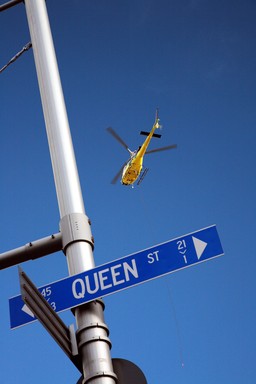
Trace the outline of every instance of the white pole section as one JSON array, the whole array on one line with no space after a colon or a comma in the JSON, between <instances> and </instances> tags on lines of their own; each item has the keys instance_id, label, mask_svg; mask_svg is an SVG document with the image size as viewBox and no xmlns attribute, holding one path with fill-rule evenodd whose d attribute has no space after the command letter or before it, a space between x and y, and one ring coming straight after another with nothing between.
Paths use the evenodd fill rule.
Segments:
<instances>
[{"instance_id":1,"label":"white pole section","mask_svg":"<svg viewBox=\"0 0 256 384\"><path fill-rule=\"evenodd\" d=\"M93 248L93 241L89 222L85 213L79 178L76 163L70 131L56 57L46 8L45 0L25 0L25 4L35 61L50 151L61 220L60 224L63 240L63 246L67 259L70 276L79 273L94 267ZM76 308L75 313L77 324L77 341L83 365L84 377L84 383L97 384L114 384L116 380L110 355L110 342L108 338L108 330L104 322L102 301L97 301Z\"/></svg>"}]
</instances>

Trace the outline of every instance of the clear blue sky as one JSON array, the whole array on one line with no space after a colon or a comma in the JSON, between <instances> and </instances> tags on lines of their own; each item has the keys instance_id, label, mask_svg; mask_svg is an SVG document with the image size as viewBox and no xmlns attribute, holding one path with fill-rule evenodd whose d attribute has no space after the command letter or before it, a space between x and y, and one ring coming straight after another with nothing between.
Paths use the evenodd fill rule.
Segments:
<instances>
[{"instance_id":1,"label":"clear blue sky","mask_svg":"<svg viewBox=\"0 0 256 384\"><path fill-rule=\"evenodd\" d=\"M149 384L253 384L256 380L256 331L255 282L256 256L254 243L256 227L255 197L256 193L255 151L256 137L256 3L252 0L173 0L93 0L48 0L47 4L55 45L87 214L91 219L95 245L95 262L99 265L212 224L217 225L225 256L112 295L106 298L105 318L110 330L113 357L125 358L139 365L146 375ZM32 49L0 75L1 124L0 157L1 189L0 253L59 231L59 215ZM75 383L80 374L38 322L13 331L9 329L8 298L19 293L17 266L0 272L1 334L1 382L11 384L50 383ZM151 129L157 105L163 127L161 140L152 143L151 148L177 143L178 149L149 156L144 160L149 172L140 187L132 189L118 183L114 186L109 183L127 157L127 152L105 131L110 124L134 150L142 143L138 131ZM0 14L0 67L4 64L30 40L24 6L21 4ZM25 271L38 286L66 277L68 273L64 255L60 252L22 265ZM75 320L69 311L61 315L68 325Z\"/></svg>"}]
</instances>

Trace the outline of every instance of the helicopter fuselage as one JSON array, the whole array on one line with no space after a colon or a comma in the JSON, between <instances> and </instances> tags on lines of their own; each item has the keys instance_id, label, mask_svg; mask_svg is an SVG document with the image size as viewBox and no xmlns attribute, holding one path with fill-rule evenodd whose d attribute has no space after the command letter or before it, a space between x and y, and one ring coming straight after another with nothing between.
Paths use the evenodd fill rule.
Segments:
<instances>
[{"instance_id":1,"label":"helicopter fuselage","mask_svg":"<svg viewBox=\"0 0 256 384\"><path fill-rule=\"evenodd\" d=\"M147 137L141 147L136 151L131 153L131 157L124 167L123 169L121 183L124 185L132 185L138 178L142 170L143 164L143 159L149 144L153 136L156 129L160 127L159 120L157 117L156 120L150 132L149 132Z\"/></svg>"},{"instance_id":2,"label":"helicopter fuselage","mask_svg":"<svg viewBox=\"0 0 256 384\"><path fill-rule=\"evenodd\" d=\"M124 167L123 170L121 182L124 185L132 185L137 179L142 169L143 163L143 156L139 156L139 154L135 154L127 163Z\"/></svg>"},{"instance_id":3,"label":"helicopter fuselage","mask_svg":"<svg viewBox=\"0 0 256 384\"><path fill-rule=\"evenodd\" d=\"M152 128L150 132L145 131L141 131L140 134L147 136L145 140L141 146L135 151L131 151L128 146L125 142L115 131L112 127L108 127L107 130L130 154L129 160L120 168L118 172L112 180L110 184L115 184L121 175L121 183L124 185L133 185L139 179L137 183L139 185L144 178L147 173L148 168L143 169L143 165L144 155L147 154L163 151L175 148L178 146L175 144L169 145L167 146L149 150L147 149L152 138L152 137L161 138L161 134L155 133L155 129L161 128L160 124L160 120L158 116L158 109L157 107L155 121Z\"/></svg>"}]
</instances>

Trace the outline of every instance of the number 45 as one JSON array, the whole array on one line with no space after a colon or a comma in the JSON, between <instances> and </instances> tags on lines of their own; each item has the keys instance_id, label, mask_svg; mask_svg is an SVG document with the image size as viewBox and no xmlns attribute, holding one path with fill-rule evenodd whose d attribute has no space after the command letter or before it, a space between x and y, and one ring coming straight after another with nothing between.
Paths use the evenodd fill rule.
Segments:
<instances>
[{"instance_id":1,"label":"number 45","mask_svg":"<svg viewBox=\"0 0 256 384\"><path fill-rule=\"evenodd\" d=\"M52 291L51 292L51 287L49 286L45 288L41 291L41 294L45 297L47 297L51 295Z\"/></svg>"}]
</instances>

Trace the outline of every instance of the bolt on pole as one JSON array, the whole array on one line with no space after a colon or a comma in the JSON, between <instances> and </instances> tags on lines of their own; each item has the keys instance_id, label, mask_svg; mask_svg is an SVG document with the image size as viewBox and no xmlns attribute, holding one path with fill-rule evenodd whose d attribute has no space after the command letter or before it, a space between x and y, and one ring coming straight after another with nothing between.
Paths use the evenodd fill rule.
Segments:
<instances>
[{"instance_id":1,"label":"bolt on pole","mask_svg":"<svg viewBox=\"0 0 256 384\"><path fill-rule=\"evenodd\" d=\"M59 73L46 6L44 0L25 0L25 5L33 49L36 68L44 115L55 183L60 215L60 227L63 239L63 246L66 256L70 275L78 274L94 267L93 248L93 241L89 221L85 213L84 205L69 126ZM98 384L115 384L116 378L113 369L110 353L110 342L108 338L108 329L104 321L103 311L104 307L103 302L100 300L75 308L75 314L77 325L77 339L79 351L82 360L84 379L83 383Z\"/></svg>"}]
</instances>

